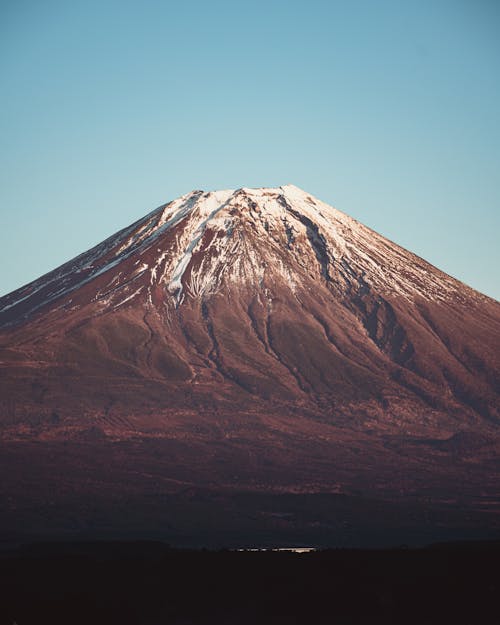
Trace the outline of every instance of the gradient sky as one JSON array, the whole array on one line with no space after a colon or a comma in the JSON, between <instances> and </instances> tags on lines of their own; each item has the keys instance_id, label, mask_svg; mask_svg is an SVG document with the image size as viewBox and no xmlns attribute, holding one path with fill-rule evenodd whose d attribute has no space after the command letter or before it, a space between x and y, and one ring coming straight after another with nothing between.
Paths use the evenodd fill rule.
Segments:
<instances>
[{"instance_id":1,"label":"gradient sky","mask_svg":"<svg viewBox=\"0 0 500 625\"><path fill-rule=\"evenodd\" d=\"M267 186L293 183L330 203L479 290L500 299L500 36L500 3L495 0L302 1L256 0L249 2L215 0L190 2L106 0L0 0L0 263L0 294L6 293L52 269L165 202L191 190Z\"/></svg>"}]
</instances>

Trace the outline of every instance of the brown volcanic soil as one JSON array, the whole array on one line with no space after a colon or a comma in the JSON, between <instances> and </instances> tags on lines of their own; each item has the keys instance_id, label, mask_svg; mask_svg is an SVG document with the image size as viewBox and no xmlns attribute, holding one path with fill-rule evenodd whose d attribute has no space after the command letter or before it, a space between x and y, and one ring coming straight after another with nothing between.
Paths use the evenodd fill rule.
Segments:
<instances>
[{"instance_id":1,"label":"brown volcanic soil","mask_svg":"<svg viewBox=\"0 0 500 625\"><path fill-rule=\"evenodd\" d=\"M130 521L130 531L159 531L168 522L180 536L195 515L212 515L211 532L228 514L238 535L237 493L245 492L257 502L268 496L330 496L333 503L343 494L356 510L354 525L367 528L364 517L372 518L370 500L398 506L402 527L426 527L425 510L435 517L430 525L497 530L500 489L499 388L500 304L476 292L301 191L286 187L272 190L244 190L222 197L196 192L158 210L58 270L0 300L0 434L2 441L4 529L59 531L64 527L127 528L104 502L115 501ZM261 517L252 525L254 533L279 528L312 537L315 531L277 503L277 517ZM311 503L307 503L325 535L333 536L339 505ZM210 502L183 512L186 491L194 493L192 500ZM228 513L214 514L220 496Z\"/></svg>"}]
</instances>

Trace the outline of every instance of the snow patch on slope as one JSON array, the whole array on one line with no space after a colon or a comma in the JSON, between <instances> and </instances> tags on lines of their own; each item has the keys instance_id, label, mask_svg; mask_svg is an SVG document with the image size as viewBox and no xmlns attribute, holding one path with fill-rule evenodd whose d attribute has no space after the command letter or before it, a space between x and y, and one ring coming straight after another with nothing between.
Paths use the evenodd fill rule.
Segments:
<instances>
[{"instance_id":1,"label":"snow patch on slope","mask_svg":"<svg viewBox=\"0 0 500 625\"><path fill-rule=\"evenodd\" d=\"M15 323L17 306L23 318L97 280L96 291L89 301L110 301L117 306L142 298L151 305L163 299L165 304L179 305L186 299L207 297L232 286L248 285L257 295L264 286L283 282L295 294L305 281L315 280L338 293L357 294L372 288L383 296L394 294L411 300L416 296L438 300L477 298L482 296L338 210L293 185L274 188L243 189L209 192L193 191L159 207L135 223L112 236L99 245L52 272L0 300L0 313L9 317L6 323ZM145 278L145 282L131 294L127 285L132 281L138 283ZM102 286L101 276L110 274L106 286Z\"/></svg>"}]
</instances>

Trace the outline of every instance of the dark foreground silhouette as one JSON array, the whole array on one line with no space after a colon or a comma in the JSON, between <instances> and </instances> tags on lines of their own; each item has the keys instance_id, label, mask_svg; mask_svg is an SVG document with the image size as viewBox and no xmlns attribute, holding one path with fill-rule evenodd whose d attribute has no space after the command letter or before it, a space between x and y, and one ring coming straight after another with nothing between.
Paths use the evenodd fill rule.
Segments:
<instances>
[{"instance_id":1,"label":"dark foreground silhouette","mask_svg":"<svg viewBox=\"0 0 500 625\"><path fill-rule=\"evenodd\" d=\"M469 543L437 545L423 549L361 550L327 550L302 554L282 552L190 551L170 549L166 544L152 542L41 544L21 547L0 553L0 625L60 624L138 624L147 625L173 623L181 625L208 624L356 624L463 624L476 625L500 623L500 543Z\"/></svg>"}]
</instances>

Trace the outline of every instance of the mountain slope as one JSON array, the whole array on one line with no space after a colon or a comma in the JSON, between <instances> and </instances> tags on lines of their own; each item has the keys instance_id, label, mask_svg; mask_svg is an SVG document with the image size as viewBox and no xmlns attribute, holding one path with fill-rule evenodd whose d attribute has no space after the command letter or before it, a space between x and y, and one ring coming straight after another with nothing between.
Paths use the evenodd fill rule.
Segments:
<instances>
[{"instance_id":1,"label":"mountain slope","mask_svg":"<svg viewBox=\"0 0 500 625\"><path fill-rule=\"evenodd\" d=\"M184 450L158 471L173 490L175 483L268 490L378 493L384 497L404 494L476 500L479 488L486 498L496 497L500 379L500 304L456 280L344 214L290 185L273 189L245 189L207 193L197 190L161 207L60 268L0 299L1 436L12 443L70 441L84 443L134 441L182 445Z\"/></svg>"}]
</instances>

